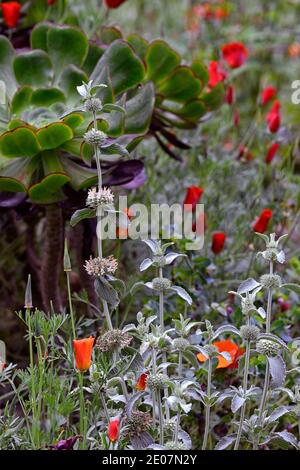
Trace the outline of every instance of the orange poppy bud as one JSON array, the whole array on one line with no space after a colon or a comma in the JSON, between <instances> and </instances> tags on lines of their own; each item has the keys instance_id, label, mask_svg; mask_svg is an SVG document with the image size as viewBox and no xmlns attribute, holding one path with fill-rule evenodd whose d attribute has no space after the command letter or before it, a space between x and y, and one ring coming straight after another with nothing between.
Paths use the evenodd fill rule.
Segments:
<instances>
[{"instance_id":1,"label":"orange poppy bud","mask_svg":"<svg viewBox=\"0 0 300 470\"><path fill-rule=\"evenodd\" d=\"M75 355L76 367L78 370L83 372L89 369L91 365L91 360L92 350L94 343L95 338L91 336L91 337L80 340L73 340L73 344L74 350Z\"/></svg>"},{"instance_id":2,"label":"orange poppy bud","mask_svg":"<svg viewBox=\"0 0 300 470\"><path fill-rule=\"evenodd\" d=\"M269 221L272 216L272 210L268 208L265 208L253 226L253 230L256 232L260 233L264 233L267 229Z\"/></svg>"},{"instance_id":3,"label":"orange poppy bud","mask_svg":"<svg viewBox=\"0 0 300 470\"><path fill-rule=\"evenodd\" d=\"M13 1L9 2L1 3L1 7L2 9L4 22L8 28L12 28L16 27L20 17L21 4L19 2Z\"/></svg>"},{"instance_id":4,"label":"orange poppy bud","mask_svg":"<svg viewBox=\"0 0 300 470\"><path fill-rule=\"evenodd\" d=\"M220 355L217 356L218 362L217 369L222 368L235 368L238 360L240 356L244 354L244 350L239 348L235 343L228 339L228 340L217 341L212 344L217 348L219 352L226 352L230 354L231 359L229 360ZM207 360L203 353L197 353L197 357L200 362L204 362Z\"/></svg>"}]
</instances>

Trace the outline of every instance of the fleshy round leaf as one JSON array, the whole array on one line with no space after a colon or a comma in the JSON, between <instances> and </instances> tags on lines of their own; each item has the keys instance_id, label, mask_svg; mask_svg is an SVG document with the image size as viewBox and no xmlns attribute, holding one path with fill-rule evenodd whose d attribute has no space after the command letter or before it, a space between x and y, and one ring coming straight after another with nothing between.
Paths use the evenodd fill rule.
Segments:
<instances>
[{"instance_id":1,"label":"fleshy round leaf","mask_svg":"<svg viewBox=\"0 0 300 470\"><path fill-rule=\"evenodd\" d=\"M43 150L45 150L57 148L65 142L73 138L73 133L70 127L63 123L53 123L49 125L42 128L37 131L37 137L40 145Z\"/></svg>"},{"instance_id":2,"label":"fleshy round leaf","mask_svg":"<svg viewBox=\"0 0 300 470\"><path fill-rule=\"evenodd\" d=\"M12 114L19 114L23 112L25 110L29 108L31 101L33 90L30 86L25 86L21 88L14 94L11 105L11 110Z\"/></svg>"},{"instance_id":3,"label":"fleshy round leaf","mask_svg":"<svg viewBox=\"0 0 300 470\"><path fill-rule=\"evenodd\" d=\"M68 65L72 64L79 67L83 64L88 52L88 42L86 37L80 30L67 26L57 26L49 29L47 36L47 48L56 70L61 71Z\"/></svg>"},{"instance_id":4,"label":"fleshy round leaf","mask_svg":"<svg viewBox=\"0 0 300 470\"><path fill-rule=\"evenodd\" d=\"M53 75L52 64L50 59L47 53L41 50L32 50L34 51L25 52L16 56L14 60L13 65L15 76L17 80L20 85L27 85L36 87L45 86L49 85Z\"/></svg>"},{"instance_id":5,"label":"fleshy round leaf","mask_svg":"<svg viewBox=\"0 0 300 470\"><path fill-rule=\"evenodd\" d=\"M33 156L40 152L41 148L35 134L32 130L27 127L19 127L12 131L9 131L1 135L0 140L0 151L4 156L9 157L28 157Z\"/></svg>"},{"instance_id":6,"label":"fleshy round leaf","mask_svg":"<svg viewBox=\"0 0 300 470\"><path fill-rule=\"evenodd\" d=\"M192 99L197 97L201 91L202 87L201 81L197 79L191 69L185 66L179 66L173 71L171 75L166 78L159 86L159 92L163 94L166 98L171 99L178 102L184 102Z\"/></svg>"},{"instance_id":7,"label":"fleshy round leaf","mask_svg":"<svg viewBox=\"0 0 300 470\"><path fill-rule=\"evenodd\" d=\"M12 65L13 60L15 55L15 52L9 40L5 36L0 36L0 78L5 84L8 97L11 98L15 91L17 87L13 72Z\"/></svg>"},{"instance_id":8,"label":"fleshy round leaf","mask_svg":"<svg viewBox=\"0 0 300 470\"><path fill-rule=\"evenodd\" d=\"M37 203L44 204L48 204L60 201L62 197L60 189L68 182L70 178L66 174L60 173L46 175L40 182L34 185L29 188L29 196L32 201Z\"/></svg>"},{"instance_id":9,"label":"fleshy round leaf","mask_svg":"<svg viewBox=\"0 0 300 470\"><path fill-rule=\"evenodd\" d=\"M65 102L66 98L62 91L57 88L41 88L34 91L31 98L31 104L34 106L43 107L43 106L47 107L55 103L60 102Z\"/></svg>"},{"instance_id":10,"label":"fleshy round leaf","mask_svg":"<svg viewBox=\"0 0 300 470\"><path fill-rule=\"evenodd\" d=\"M180 63L181 59L179 54L175 51L165 42L161 40L156 40L149 45L146 55L147 75L147 79L153 81L157 83L165 79Z\"/></svg>"}]
</instances>

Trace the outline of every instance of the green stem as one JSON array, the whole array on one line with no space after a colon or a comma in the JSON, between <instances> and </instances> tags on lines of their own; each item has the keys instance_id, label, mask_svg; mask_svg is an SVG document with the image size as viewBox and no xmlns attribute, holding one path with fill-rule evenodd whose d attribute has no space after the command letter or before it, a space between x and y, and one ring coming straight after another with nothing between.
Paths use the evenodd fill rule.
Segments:
<instances>
[{"instance_id":1,"label":"green stem","mask_svg":"<svg viewBox=\"0 0 300 470\"><path fill-rule=\"evenodd\" d=\"M26 315L28 328L29 344L29 348L30 368L30 372L31 394L31 404L32 410L33 424L33 428L32 432L34 440L35 438L36 430L36 396L35 387L34 366L33 343L33 338L31 326L30 309L26 309Z\"/></svg>"},{"instance_id":2,"label":"green stem","mask_svg":"<svg viewBox=\"0 0 300 470\"><path fill-rule=\"evenodd\" d=\"M80 399L80 435L82 436L82 440L80 446L81 450L84 450L86 447L86 422L85 403L84 399L83 378L83 374L80 372L78 372L78 376Z\"/></svg>"},{"instance_id":3,"label":"green stem","mask_svg":"<svg viewBox=\"0 0 300 470\"><path fill-rule=\"evenodd\" d=\"M244 395L245 397L247 391L248 385L249 361L250 363L250 341L247 341L246 346L245 366L243 380L243 389ZM245 416L246 404L246 400L242 406L242 407L240 415L240 420L239 425L236 442L235 443L234 450L238 450L241 437L242 433L242 429Z\"/></svg>"},{"instance_id":4,"label":"green stem","mask_svg":"<svg viewBox=\"0 0 300 470\"><path fill-rule=\"evenodd\" d=\"M38 337L36 342L38 355L38 360L39 368L38 366L39 373L38 394L38 398L37 409L36 418L37 438L37 445L38 449L40 446L40 428L41 420L43 396L43 384L44 366L44 362L42 350L40 340Z\"/></svg>"},{"instance_id":5,"label":"green stem","mask_svg":"<svg viewBox=\"0 0 300 470\"><path fill-rule=\"evenodd\" d=\"M205 429L203 442L202 446L202 450L206 450L209 432L210 426L210 404L207 404L205 408ZM210 398L211 392L211 387L212 367L212 361L210 357L208 360L208 372L207 393L207 397Z\"/></svg>"},{"instance_id":6,"label":"green stem","mask_svg":"<svg viewBox=\"0 0 300 470\"><path fill-rule=\"evenodd\" d=\"M75 323L74 318L73 308L71 295L70 280L70 276L68 270L66 273L67 280L68 298L69 302L69 306L71 322L72 329L73 339L76 339Z\"/></svg>"}]
</instances>

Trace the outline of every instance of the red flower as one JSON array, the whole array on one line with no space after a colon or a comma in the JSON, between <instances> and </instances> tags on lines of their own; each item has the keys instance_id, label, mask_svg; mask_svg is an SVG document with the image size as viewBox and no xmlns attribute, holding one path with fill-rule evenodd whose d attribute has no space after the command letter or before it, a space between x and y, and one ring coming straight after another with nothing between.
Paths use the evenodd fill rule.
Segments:
<instances>
[{"instance_id":1,"label":"red flower","mask_svg":"<svg viewBox=\"0 0 300 470\"><path fill-rule=\"evenodd\" d=\"M280 126L281 122L280 107L281 105L279 100L275 100L271 108L266 117L267 123L268 123L268 127L270 132L275 133L277 132Z\"/></svg>"},{"instance_id":2,"label":"red flower","mask_svg":"<svg viewBox=\"0 0 300 470\"><path fill-rule=\"evenodd\" d=\"M118 438L119 436L120 424L120 420L117 418L110 421L108 427L108 438L109 438L111 442L115 442Z\"/></svg>"},{"instance_id":3,"label":"red flower","mask_svg":"<svg viewBox=\"0 0 300 470\"><path fill-rule=\"evenodd\" d=\"M56 0L48 0L47 2L49 6L54 5L56 2Z\"/></svg>"},{"instance_id":4,"label":"red flower","mask_svg":"<svg viewBox=\"0 0 300 470\"><path fill-rule=\"evenodd\" d=\"M277 92L276 88L272 87L274 86L269 86L265 88L264 88L261 93L261 103L263 106L265 105L275 97Z\"/></svg>"},{"instance_id":5,"label":"red flower","mask_svg":"<svg viewBox=\"0 0 300 470\"><path fill-rule=\"evenodd\" d=\"M271 219L272 215L273 214L271 209L267 208L265 208L253 226L253 230L256 232L260 233L264 233L267 229L269 220Z\"/></svg>"},{"instance_id":6,"label":"red flower","mask_svg":"<svg viewBox=\"0 0 300 470\"><path fill-rule=\"evenodd\" d=\"M136 386L136 389L140 391L144 391L146 387L146 385L147 379L149 374L147 373L142 373L138 379Z\"/></svg>"},{"instance_id":7,"label":"red flower","mask_svg":"<svg viewBox=\"0 0 300 470\"><path fill-rule=\"evenodd\" d=\"M225 101L227 104L232 105L232 104L234 100L234 89L232 85L229 85L226 90Z\"/></svg>"},{"instance_id":8,"label":"red flower","mask_svg":"<svg viewBox=\"0 0 300 470\"><path fill-rule=\"evenodd\" d=\"M112 9L117 8L127 0L105 0L106 5L107 7Z\"/></svg>"},{"instance_id":9,"label":"red flower","mask_svg":"<svg viewBox=\"0 0 300 470\"><path fill-rule=\"evenodd\" d=\"M281 313L282 312L284 312L290 309L291 306L289 302L286 301L282 298L278 298L278 303L280 306Z\"/></svg>"},{"instance_id":10,"label":"red flower","mask_svg":"<svg viewBox=\"0 0 300 470\"><path fill-rule=\"evenodd\" d=\"M91 336L91 337L80 340L73 340L73 344L74 350L75 355L76 367L78 370L83 372L89 369L91 365L91 360L92 350L94 342L94 337Z\"/></svg>"},{"instance_id":11,"label":"red flower","mask_svg":"<svg viewBox=\"0 0 300 470\"><path fill-rule=\"evenodd\" d=\"M265 160L265 162L268 164L270 164L274 158L278 149L280 145L279 143L275 142L269 147Z\"/></svg>"},{"instance_id":12,"label":"red flower","mask_svg":"<svg viewBox=\"0 0 300 470\"><path fill-rule=\"evenodd\" d=\"M226 234L222 232L218 232L220 233L214 233L212 237L212 243L211 250L212 250L214 254L219 254L222 250L223 249L226 238Z\"/></svg>"},{"instance_id":13,"label":"red flower","mask_svg":"<svg viewBox=\"0 0 300 470\"><path fill-rule=\"evenodd\" d=\"M204 191L203 188L202 188L195 186L189 186L191 187L187 188L187 192L184 201L184 208L187 212L188 211L194 210L202 195ZM193 207L188 207L190 205Z\"/></svg>"},{"instance_id":14,"label":"red flower","mask_svg":"<svg viewBox=\"0 0 300 470\"><path fill-rule=\"evenodd\" d=\"M226 352L230 354L230 360L225 359L222 355L217 355L218 361L217 369L222 368L233 368L237 367L238 359L244 354L244 350L239 348L235 343L228 339L228 340L217 341L212 344L216 346L219 352ZM197 353L197 357L200 362L204 362L208 359L201 353Z\"/></svg>"},{"instance_id":15,"label":"red flower","mask_svg":"<svg viewBox=\"0 0 300 470\"><path fill-rule=\"evenodd\" d=\"M244 44L243 44L239 42L232 42L234 43L225 44L222 48L223 57L229 66L229 67L234 69L239 67L244 64L249 54L247 49Z\"/></svg>"},{"instance_id":16,"label":"red flower","mask_svg":"<svg viewBox=\"0 0 300 470\"><path fill-rule=\"evenodd\" d=\"M248 162L252 160L253 158L253 154L249 151L248 147L244 146L240 146L239 149L239 154L238 158L243 162Z\"/></svg>"},{"instance_id":17,"label":"red flower","mask_svg":"<svg viewBox=\"0 0 300 470\"><path fill-rule=\"evenodd\" d=\"M13 2L9 2L1 3L1 4L3 15L4 22L8 28L12 28L16 27L20 17L21 4L19 2L11 1Z\"/></svg>"},{"instance_id":18,"label":"red flower","mask_svg":"<svg viewBox=\"0 0 300 470\"><path fill-rule=\"evenodd\" d=\"M211 88L215 87L219 82L223 82L226 79L227 75L225 71L223 69L219 62L215 61L211 61L208 68L209 73L209 77L208 86Z\"/></svg>"}]
</instances>

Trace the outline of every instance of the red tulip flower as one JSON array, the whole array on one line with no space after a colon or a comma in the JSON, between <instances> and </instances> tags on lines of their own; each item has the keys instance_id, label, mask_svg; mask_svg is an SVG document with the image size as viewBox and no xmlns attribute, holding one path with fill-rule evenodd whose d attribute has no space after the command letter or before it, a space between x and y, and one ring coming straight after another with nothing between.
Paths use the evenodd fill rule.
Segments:
<instances>
[{"instance_id":1,"label":"red tulip flower","mask_svg":"<svg viewBox=\"0 0 300 470\"><path fill-rule=\"evenodd\" d=\"M261 93L261 104L264 106L268 103L276 96L277 92L276 88L272 87L274 86L269 86L265 88L264 88Z\"/></svg>"},{"instance_id":2,"label":"red tulip flower","mask_svg":"<svg viewBox=\"0 0 300 470\"><path fill-rule=\"evenodd\" d=\"M9 2L1 3L2 12L5 25L9 28L15 28L19 20L20 16L21 5L19 2L11 1L13 2Z\"/></svg>"},{"instance_id":3,"label":"red tulip flower","mask_svg":"<svg viewBox=\"0 0 300 470\"><path fill-rule=\"evenodd\" d=\"M108 437L111 442L116 442L119 436L120 426L120 420L117 418L110 421L108 427Z\"/></svg>"},{"instance_id":4,"label":"red tulip flower","mask_svg":"<svg viewBox=\"0 0 300 470\"><path fill-rule=\"evenodd\" d=\"M265 160L265 162L268 164L270 164L273 160L280 145L279 143L275 142L269 147Z\"/></svg>"},{"instance_id":5,"label":"red tulip flower","mask_svg":"<svg viewBox=\"0 0 300 470\"><path fill-rule=\"evenodd\" d=\"M211 61L208 68L209 73L209 77L208 86L211 88L215 87L218 83L222 82L226 79L227 75L225 71L223 69L220 63L216 61Z\"/></svg>"},{"instance_id":6,"label":"red tulip flower","mask_svg":"<svg viewBox=\"0 0 300 470\"><path fill-rule=\"evenodd\" d=\"M230 68L234 69L239 67L244 64L247 59L249 54L247 49L244 44L243 44L239 42L232 42L234 43L225 44L222 48L223 57L225 61L226 61Z\"/></svg>"},{"instance_id":7,"label":"red tulip flower","mask_svg":"<svg viewBox=\"0 0 300 470\"><path fill-rule=\"evenodd\" d=\"M270 218L271 220L272 214L273 214L271 209L267 208L265 208L253 226L253 230L256 232L260 233L264 233L267 229Z\"/></svg>"},{"instance_id":8,"label":"red tulip flower","mask_svg":"<svg viewBox=\"0 0 300 470\"><path fill-rule=\"evenodd\" d=\"M187 192L184 201L184 208L187 212L188 211L194 210L202 195L204 191L203 188L202 188L195 186L189 186L191 187L187 188ZM188 207L189 205L193 207Z\"/></svg>"},{"instance_id":9,"label":"red tulip flower","mask_svg":"<svg viewBox=\"0 0 300 470\"><path fill-rule=\"evenodd\" d=\"M225 102L230 105L232 105L234 101L234 89L232 85L229 85L226 90L225 98Z\"/></svg>"},{"instance_id":10,"label":"red tulip flower","mask_svg":"<svg viewBox=\"0 0 300 470\"><path fill-rule=\"evenodd\" d=\"M280 109L281 105L279 100L275 100L271 108L266 117L266 118L268 125L269 131L272 133L276 133L280 127L281 121Z\"/></svg>"},{"instance_id":11,"label":"red tulip flower","mask_svg":"<svg viewBox=\"0 0 300 470\"><path fill-rule=\"evenodd\" d=\"M117 8L125 2L127 0L105 0L105 3L107 7L112 9Z\"/></svg>"},{"instance_id":12,"label":"red tulip flower","mask_svg":"<svg viewBox=\"0 0 300 470\"><path fill-rule=\"evenodd\" d=\"M92 350L94 343L94 337L91 336L91 337L80 340L73 340L74 353L75 353L76 368L80 371L83 372L89 369L91 365L91 360Z\"/></svg>"},{"instance_id":13,"label":"red tulip flower","mask_svg":"<svg viewBox=\"0 0 300 470\"><path fill-rule=\"evenodd\" d=\"M212 250L214 254L219 254L223 249L226 238L226 234L222 232L217 232L219 233L214 233L212 237L212 243L211 250Z\"/></svg>"},{"instance_id":14,"label":"red tulip flower","mask_svg":"<svg viewBox=\"0 0 300 470\"><path fill-rule=\"evenodd\" d=\"M56 0L48 0L47 2L49 6L51 6L55 4L56 2Z\"/></svg>"},{"instance_id":15,"label":"red tulip flower","mask_svg":"<svg viewBox=\"0 0 300 470\"><path fill-rule=\"evenodd\" d=\"M146 389L146 385L147 379L149 374L147 373L142 373L138 379L136 386L136 389L140 391L144 391Z\"/></svg>"}]
</instances>

